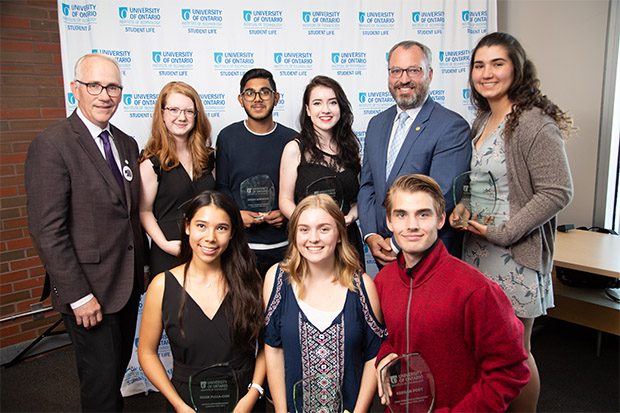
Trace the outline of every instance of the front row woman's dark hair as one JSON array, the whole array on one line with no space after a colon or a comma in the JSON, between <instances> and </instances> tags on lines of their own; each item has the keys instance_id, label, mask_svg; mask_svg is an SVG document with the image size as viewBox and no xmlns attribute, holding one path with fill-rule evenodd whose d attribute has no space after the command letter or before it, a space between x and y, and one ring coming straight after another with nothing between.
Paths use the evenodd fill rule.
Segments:
<instances>
[{"instance_id":1,"label":"front row woman's dark hair","mask_svg":"<svg viewBox=\"0 0 620 413\"><path fill-rule=\"evenodd\" d=\"M221 264L224 277L228 286L228 293L231 304L231 314L226 314L232 338L239 346L249 348L254 346L257 339L261 338L264 322L264 317L262 299L262 280L256 269L254 255L249 248L246 240L243 223L239 209L231 198L217 191L208 190L203 192L190 201L186 208L184 219L184 226L189 225L194 216L202 207L213 205L222 210L227 214L231 222L232 236L226 249L221 256ZM184 228L181 232L181 251L177 262L185 263L183 279L183 293L178 315L180 330L184 336L182 316L187 299L186 285L188 268L193 256L188 236Z\"/></svg>"},{"instance_id":2,"label":"front row woman's dark hair","mask_svg":"<svg viewBox=\"0 0 620 413\"><path fill-rule=\"evenodd\" d=\"M490 106L486 98L476 91L472 76L476 52L482 47L500 46L504 48L513 66L513 81L508 91L508 98L513 104L512 110L507 118L504 133L506 137L510 137L519 123L520 114L534 107L540 108L546 114L553 118L565 138L574 131L572 118L540 91L540 84L534 64L528 58L524 49L516 38L507 33L496 32L485 35L478 43L471 54L469 72L469 81L471 101L481 115L490 111Z\"/></svg>"}]
</instances>

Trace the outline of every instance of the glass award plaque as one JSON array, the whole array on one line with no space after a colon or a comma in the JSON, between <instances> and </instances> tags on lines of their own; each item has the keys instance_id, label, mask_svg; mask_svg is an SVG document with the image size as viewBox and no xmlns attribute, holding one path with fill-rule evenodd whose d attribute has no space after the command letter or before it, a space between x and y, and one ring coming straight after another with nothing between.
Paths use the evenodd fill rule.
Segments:
<instances>
[{"instance_id":1,"label":"glass award plaque","mask_svg":"<svg viewBox=\"0 0 620 413\"><path fill-rule=\"evenodd\" d=\"M189 381L190 396L192 404L195 410L199 412L232 412L237 404L239 397L239 392L237 380L234 370L226 363L221 363L206 368L190 376Z\"/></svg>"},{"instance_id":2,"label":"glass award plaque","mask_svg":"<svg viewBox=\"0 0 620 413\"><path fill-rule=\"evenodd\" d=\"M494 215L496 209L497 199L497 189L495 180L490 171L467 171L457 176L453 182L453 197L455 208L459 218L454 224L458 226L468 227L468 220L474 220L485 225L493 225Z\"/></svg>"},{"instance_id":3,"label":"glass award plaque","mask_svg":"<svg viewBox=\"0 0 620 413\"><path fill-rule=\"evenodd\" d=\"M293 400L296 413L303 413L307 412L320 413L343 413L342 398L339 384L335 378L331 375L321 374L320 374L301 380L294 384L293 389Z\"/></svg>"},{"instance_id":4,"label":"glass award plaque","mask_svg":"<svg viewBox=\"0 0 620 413\"><path fill-rule=\"evenodd\" d=\"M342 210L344 204L344 200L343 189L341 184L335 176L327 176L316 180L309 184L306 188L306 196L319 194L324 193L330 196L334 200L341 210Z\"/></svg>"},{"instance_id":5,"label":"glass award plaque","mask_svg":"<svg viewBox=\"0 0 620 413\"><path fill-rule=\"evenodd\" d=\"M432 411L435 400L435 383L429 367L421 355L415 352L399 356L393 360L382 368L380 372L381 384L384 395L388 398L388 407L391 412L428 412Z\"/></svg>"},{"instance_id":6,"label":"glass award plaque","mask_svg":"<svg viewBox=\"0 0 620 413\"><path fill-rule=\"evenodd\" d=\"M261 213L268 213L273 209L275 202L275 186L268 174L260 174L248 178L243 181L240 186L240 194L243 210Z\"/></svg>"}]
</instances>

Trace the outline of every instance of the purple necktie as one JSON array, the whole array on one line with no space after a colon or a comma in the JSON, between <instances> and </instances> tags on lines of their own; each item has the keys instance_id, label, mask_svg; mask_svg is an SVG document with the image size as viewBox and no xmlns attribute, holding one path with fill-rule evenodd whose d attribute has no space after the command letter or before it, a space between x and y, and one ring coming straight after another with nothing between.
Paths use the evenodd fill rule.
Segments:
<instances>
[{"instance_id":1,"label":"purple necktie","mask_svg":"<svg viewBox=\"0 0 620 413\"><path fill-rule=\"evenodd\" d=\"M99 135L103 142L105 157L107 161L108 165L121 189L124 197L125 195L123 179L121 175L120 171L116 163L111 147L110 140L110 134L105 130Z\"/></svg>"}]
</instances>

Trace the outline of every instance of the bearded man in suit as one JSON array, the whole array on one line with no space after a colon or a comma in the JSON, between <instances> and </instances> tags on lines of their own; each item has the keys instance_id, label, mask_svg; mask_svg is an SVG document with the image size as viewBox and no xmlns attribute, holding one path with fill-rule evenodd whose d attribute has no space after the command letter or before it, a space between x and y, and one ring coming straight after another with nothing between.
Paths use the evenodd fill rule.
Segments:
<instances>
[{"instance_id":1,"label":"bearded man in suit","mask_svg":"<svg viewBox=\"0 0 620 413\"><path fill-rule=\"evenodd\" d=\"M367 128L358 199L359 218L364 239L380 268L395 259L398 249L386 224L386 213L383 203L388 189L398 177L411 174L420 174L429 176L439 183L446 200L446 211L448 216L453 209L452 184L455 177L468 170L471 156L470 126L460 115L436 103L429 95L430 86L433 76L431 49L418 42L407 40L394 45L388 54L388 87L397 104L371 118ZM462 246L462 235L451 228L444 227L438 234L451 254L460 257Z\"/></svg>"},{"instance_id":2,"label":"bearded man in suit","mask_svg":"<svg viewBox=\"0 0 620 413\"><path fill-rule=\"evenodd\" d=\"M140 293L144 290L143 245L138 209L140 183L137 142L109 123L122 98L121 72L116 60L100 54L88 54L77 60L71 89L79 105L71 116L45 130L33 140L29 148L25 166L25 174L29 231L46 270L46 284L50 287L53 308L61 313L76 352L82 407L83 411L121 411L123 404L120 387L131 354Z\"/></svg>"}]
</instances>

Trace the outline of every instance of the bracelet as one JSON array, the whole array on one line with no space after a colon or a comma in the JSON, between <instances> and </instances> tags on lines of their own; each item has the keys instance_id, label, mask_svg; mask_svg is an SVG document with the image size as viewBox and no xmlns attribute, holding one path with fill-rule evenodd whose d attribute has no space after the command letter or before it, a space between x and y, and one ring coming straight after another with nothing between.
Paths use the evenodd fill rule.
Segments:
<instances>
[{"instance_id":1,"label":"bracelet","mask_svg":"<svg viewBox=\"0 0 620 413\"><path fill-rule=\"evenodd\" d=\"M264 388L259 385L255 383L250 383L248 386L248 391L252 388L256 389L258 391L259 395L259 399L261 399L263 397L264 393Z\"/></svg>"}]
</instances>

